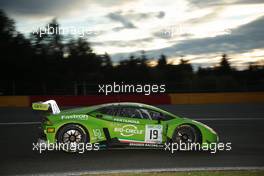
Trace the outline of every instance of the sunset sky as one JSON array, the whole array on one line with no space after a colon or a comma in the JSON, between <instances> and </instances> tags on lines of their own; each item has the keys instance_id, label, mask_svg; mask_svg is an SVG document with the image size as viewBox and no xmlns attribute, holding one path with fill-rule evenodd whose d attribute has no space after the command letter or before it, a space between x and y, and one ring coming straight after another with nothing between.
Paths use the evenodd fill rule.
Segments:
<instances>
[{"instance_id":1,"label":"sunset sky","mask_svg":"<svg viewBox=\"0 0 264 176\"><path fill-rule=\"evenodd\" d=\"M9 16L15 20L17 29L26 35L38 27L43 27L52 19L56 17L62 28L72 27L81 28L90 31L96 31L97 35L91 35L86 37L91 44L95 52L99 54L106 52L110 54L114 61L127 58L130 54L139 55L143 49L149 58L158 58L160 54L165 54L171 63L177 64L181 56L188 60L195 66L212 66L218 63L222 53L227 53L233 66L242 69L249 64L257 61L264 60L264 0L206 0L202 1L196 0L120 0L27 0L10 0L0 2L0 6Z\"/></svg>"}]
</instances>

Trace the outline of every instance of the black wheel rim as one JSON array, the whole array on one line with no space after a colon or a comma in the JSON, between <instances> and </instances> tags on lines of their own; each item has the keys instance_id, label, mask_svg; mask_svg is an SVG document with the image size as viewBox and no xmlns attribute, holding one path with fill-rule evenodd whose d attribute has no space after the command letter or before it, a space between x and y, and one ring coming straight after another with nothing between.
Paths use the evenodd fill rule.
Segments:
<instances>
[{"instance_id":1,"label":"black wheel rim","mask_svg":"<svg viewBox=\"0 0 264 176\"><path fill-rule=\"evenodd\" d=\"M64 134L63 132L62 139L63 143L80 143L82 140L82 136L81 132L75 129L69 129L71 130L67 130Z\"/></svg>"},{"instance_id":2,"label":"black wheel rim","mask_svg":"<svg viewBox=\"0 0 264 176\"><path fill-rule=\"evenodd\" d=\"M195 142L195 135L191 129L180 129L177 131L176 132L175 138L176 142L187 143L191 143Z\"/></svg>"}]
</instances>

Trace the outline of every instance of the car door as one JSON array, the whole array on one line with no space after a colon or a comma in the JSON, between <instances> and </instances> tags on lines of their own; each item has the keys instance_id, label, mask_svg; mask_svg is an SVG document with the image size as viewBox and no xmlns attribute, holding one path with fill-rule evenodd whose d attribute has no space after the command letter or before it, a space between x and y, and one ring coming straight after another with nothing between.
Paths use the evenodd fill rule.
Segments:
<instances>
[{"instance_id":1,"label":"car door","mask_svg":"<svg viewBox=\"0 0 264 176\"><path fill-rule=\"evenodd\" d=\"M136 108L135 107L127 106L120 105L119 108L118 113L113 117L113 121L114 125L112 131L113 136L116 136L121 142L128 143L144 143L145 141L145 129L146 119L143 118L140 111Z\"/></svg>"},{"instance_id":2,"label":"car door","mask_svg":"<svg viewBox=\"0 0 264 176\"><path fill-rule=\"evenodd\" d=\"M112 105L110 106L101 108L92 114L95 118L96 117L101 120L103 120L99 123L105 127L103 128L107 128L110 135L110 138L117 138L122 142L126 143L135 142L139 142L144 143L145 130L145 126L144 126L146 122L142 118L140 111L131 107L119 105Z\"/></svg>"},{"instance_id":3,"label":"car door","mask_svg":"<svg viewBox=\"0 0 264 176\"><path fill-rule=\"evenodd\" d=\"M141 107L133 106L120 106L119 110L115 117L113 119L115 122L116 120L114 132L118 133L114 135L119 135L119 140L125 142L147 143L158 144L162 143L164 138L164 125L162 125L166 123L159 123L159 117L156 116L158 115L162 116L161 115L160 113L152 111L148 109L145 109Z\"/></svg>"},{"instance_id":4,"label":"car door","mask_svg":"<svg viewBox=\"0 0 264 176\"><path fill-rule=\"evenodd\" d=\"M140 110L145 119L149 119L150 120L146 121L145 128L145 142L148 143L152 143L159 144L163 143L166 139L167 123L165 117L166 116L162 113L151 109L145 108L140 108Z\"/></svg>"},{"instance_id":5,"label":"car door","mask_svg":"<svg viewBox=\"0 0 264 176\"><path fill-rule=\"evenodd\" d=\"M129 143L151 143L157 144L162 143L165 139L164 135L164 131L166 128L165 124L162 120L159 124L159 113L149 109L142 108L142 107L122 105L114 105L116 106L111 106L103 108L96 112L95 116L99 115L98 117L104 121L105 126L109 130L110 138L118 138L120 142Z\"/></svg>"}]
</instances>

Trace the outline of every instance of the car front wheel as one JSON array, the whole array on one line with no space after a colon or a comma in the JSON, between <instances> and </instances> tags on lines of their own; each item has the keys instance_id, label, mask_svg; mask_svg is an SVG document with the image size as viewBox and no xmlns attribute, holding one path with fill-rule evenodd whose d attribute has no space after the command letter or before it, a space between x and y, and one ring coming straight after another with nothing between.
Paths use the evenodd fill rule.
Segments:
<instances>
[{"instance_id":1,"label":"car front wheel","mask_svg":"<svg viewBox=\"0 0 264 176\"><path fill-rule=\"evenodd\" d=\"M178 127L177 127L174 132L172 139L172 142L177 143L186 143L184 144L193 143L200 143L200 138L198 130L193 127L189 125L182 125Z\"/></svg>"}]
</instances>

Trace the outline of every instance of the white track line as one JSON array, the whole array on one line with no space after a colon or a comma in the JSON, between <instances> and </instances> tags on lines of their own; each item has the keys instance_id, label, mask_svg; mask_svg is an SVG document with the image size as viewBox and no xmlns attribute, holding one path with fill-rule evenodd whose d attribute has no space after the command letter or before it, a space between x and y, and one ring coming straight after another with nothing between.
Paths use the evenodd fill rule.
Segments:
<instances>
[{"instance_id":1,"label":"white track line","mask_svg":"<svg viewBox=\"0 0 264 176\"><path fill-rule=\"evenodd\" d=\"M30 125L41 124L41 122L8 122L4 123L0 123L0 125Z\"/></svg>"},{"instance_id":2,"label":"white track line","mask_svg":"<svg viewBox=\"0 0 264 176\"><path fill-rule=\"evenodd\" d=\"M159 172L180 172L199 171L232 171L251 170L264 170L264 167L260 167L256 166L257 167L252 166L254 167L206 167L188 168L166 168L148 169L139 169L111 170L92 171L88 171L72 172L51 173L39 174L31 174L34 175L44 176L51 175L59 176L62 175L73 175L71 176L80 175L92 174L97 175L108 174L127 173L140 173Z\"/></svg>"}]
</instances>

